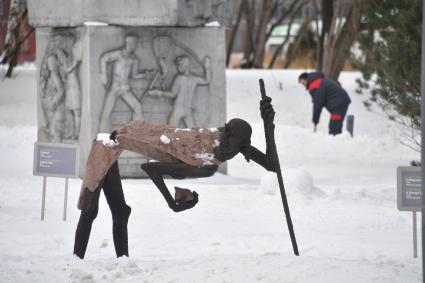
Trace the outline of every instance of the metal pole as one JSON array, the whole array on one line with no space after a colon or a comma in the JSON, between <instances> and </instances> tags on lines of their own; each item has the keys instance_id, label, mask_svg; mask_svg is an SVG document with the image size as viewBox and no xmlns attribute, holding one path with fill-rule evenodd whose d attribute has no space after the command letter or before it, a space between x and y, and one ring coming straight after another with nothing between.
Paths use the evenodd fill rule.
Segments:
<instances>
[{"instance_id":1,"label":"metal pole","mask_svg":"<svg viewBox=\"0 0 425 283\"><path fill-rule=\"evenodd\" d=\"M415 211L411 212L413 213L413 257L416 258L417 258L417 212Z\"/></svg>"},{"instance_id":2,"label":"metal pole","mask_svg":"<svg viewBox=\"0 0 425 283\"><path fill-rule=\"evenodd\" d=\"M45 203L46 189L47 176L43 176L43 185L42 202L41 217L41 221L44 221Z\"/></svg>"},{"instance_id":3,"label":"metal pole","mask_svg":"<svg viewBox=\"0 0 425 283\"><path fill-rule=\"evenodd\" d=\"M277 176L280 191L288 228L294 253L297 256L299 256L299 252L292 221L291 219L290 212L285 190L282 176L280 166L279 160L276 147L274 132L269 135L267 132L267 128L266 121L264 121L264 129L266 136L266 142L270 144L271 148L270 149L271 154L272 154ZM263 79L260 79L259 82L262 99L266 98L266 94Z\"/></svg>"},{"instance_id":4,"label":"metal pole","mask_svg":"<svg viewBox=\"0 0 425 283\"><path fill-rule=\"evenodd\" d=\"M422 272L423 283L425 283L425 257L425 236L424 238L425 230L425 185L425 166L423 165L425 160L425 135L424 137L425 129L425 100L424 96L425 92L425 20L425 0L422 0L422 32L421 69L421 92L422 96L421 103L421 164L422 164L421 168L422 186L422 209L421 213L422 249Z\"/></svg>"},{"instance_id":5,"label":"metal pole","mask_svg":"<svg viewBox=\"0 0 425 283\"><path fill-rule=\"evenodd\" d=\"M65 189L64 204L63 217L63 221L66 221L67 209L68 190L68 178L65 178Z\"/></svg>"},{"instance_id":6,"label":"metal pole","mask_svg":"<svg viewBox=\"0 0 425 283\"><path fill-rule=\"evenodd\" d=\"M354 115L347 115L347 119L346 128L349 133L350 133L351 137L353 137L354 133Z\"/></svg>"}]
</instances>

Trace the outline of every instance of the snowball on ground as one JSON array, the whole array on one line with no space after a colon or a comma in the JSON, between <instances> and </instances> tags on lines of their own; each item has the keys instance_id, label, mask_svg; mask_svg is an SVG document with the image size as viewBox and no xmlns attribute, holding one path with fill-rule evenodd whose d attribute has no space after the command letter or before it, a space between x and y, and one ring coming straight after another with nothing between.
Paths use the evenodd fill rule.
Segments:
<instances>
[{"instance_id":1,"label":"snowball on ground","mask_svg":"<svg viewBox=\"0 0 425 283\"><path fill-rule=\"evenodd\" d=\"M160 138L161 142L165 144L169 144L171 141L171 139L169 137L165 135L161 135Z\"/></svg>"},{"instance_id":2,"label":"snowball on ground","mask_svg":"<svg viewBox=\"0 0 425 283\"><path fill-rule=\"evenodd\" d=\"M321 197L325 195L320 189L314 186L313 178L309 172L303 169L288 169L281 172L285 189L287 195L297 199L312 199L317 197ZM276 173L272 172L267 172L262 176L260 186L262 192L267 195L276 195L279 191L279 186L277 177Z\"/></svg>"},{"instance_id":3,"label":"snowball on ground","mask_svg":"<svg viewBox=\"0 0 425 283\"><path fill-rule=\"evenodd\" d=\"M216 128L209 128L209 131L212 133L216 132L219 130Z\"/></svg>"}]
</instances>

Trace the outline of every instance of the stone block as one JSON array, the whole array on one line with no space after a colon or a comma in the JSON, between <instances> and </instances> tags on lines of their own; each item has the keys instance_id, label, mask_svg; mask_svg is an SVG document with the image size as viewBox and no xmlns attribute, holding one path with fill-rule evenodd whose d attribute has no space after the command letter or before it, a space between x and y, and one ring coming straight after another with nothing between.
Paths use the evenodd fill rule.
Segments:
<instances>
[{"instance_id":1,"label":"stone block","mask_svg":"<svg viewBox=\"0 0 425 283\"><path fill-rule=\"evenodd\" d=\"M231 9L230 0L118 0L90 0L86 1L82 0L28 0L29 21L33 27L72 27L81 26L86 22L102 22L108 24L128 26L202 26L210 22L217 21L224 25L229 25L231 22Z\"/></svg>"}]
</instances>

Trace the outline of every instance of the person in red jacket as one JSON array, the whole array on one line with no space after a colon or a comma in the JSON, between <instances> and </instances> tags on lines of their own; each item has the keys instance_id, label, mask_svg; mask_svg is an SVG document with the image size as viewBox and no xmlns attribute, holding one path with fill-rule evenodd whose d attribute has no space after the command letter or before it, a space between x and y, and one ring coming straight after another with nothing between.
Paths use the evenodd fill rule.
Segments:
<instances>
[{"instance_id":1,"label":"person in red jacket","mask_svg":"<svg viewBox=\"0 0 425 283\"><path fill-rule=\"evenodd\" d=\"M331 114L329 125L329 134L336 135L342 133L343 122L348 109L348 107L351 102L350 98L345 90L336 82L325 77L322 72L313 72L309 73L303 72L298 79L300 84L306 87L312 97L313 107L313 121L316 130L316 127L319 122L321 112L324 106Z\"/></svg>"}]
</instances>

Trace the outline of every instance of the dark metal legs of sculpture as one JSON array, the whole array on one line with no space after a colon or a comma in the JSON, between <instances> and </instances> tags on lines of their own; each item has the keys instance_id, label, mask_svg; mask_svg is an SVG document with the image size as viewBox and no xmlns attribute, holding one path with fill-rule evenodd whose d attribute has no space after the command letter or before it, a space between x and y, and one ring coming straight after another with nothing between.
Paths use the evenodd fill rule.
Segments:
<instances>
[{"instance_id":1,"label":"dark metal legs of sculpture","mask_svg":"<svg viewBox=\"0 0 425 283\"><path fill-rule=\"evenodd\" d=\"M113 220L113 237L115 249L117 257L124 256L129 256L127 226L129 216L131 212L131 208L126 204L122 188L121 180L118 167L118 162L115 162L106 175L99 188L92 192L87 189L84 192L83 203L80 218L78 223L75 237L74 254L81 258L84 258L90 235L92 224L97 215L98 211L100 192L102 188L111 211ZM182 197L177 201L172 197L163 180L163 176L167 175L177 179L204 177L212 176L217 171L217 166L212 165L199 168L194 167L181 163L173 164L167 163L155 162L141 165L142 169L146 172L163 195L169 206L173 211L178 212L194 207L198 201L198 196L196 192L191 193L189 190L180 190Z\"/></svg>"},{"instance_id":2,"label":"dark metal legs of sculpture","mask_svg":"<svg viewBox=\"0 0 425 283\"><path fill-rule=\"evenodd\" d=\"M99 188L92 192L87 189L84 192L84 201L75 236L74 254L81 258L84 258L91 230L92 224L97 215L101 188L103 188L104 194L111 211L113 220L113 237L115 249L117 257L129 255L128 250L128 244L127 225L129 216L131 212L131 208L125 202L118 166L118 162L115 162L109 170Z\"/></svg>"}]
</instances>

